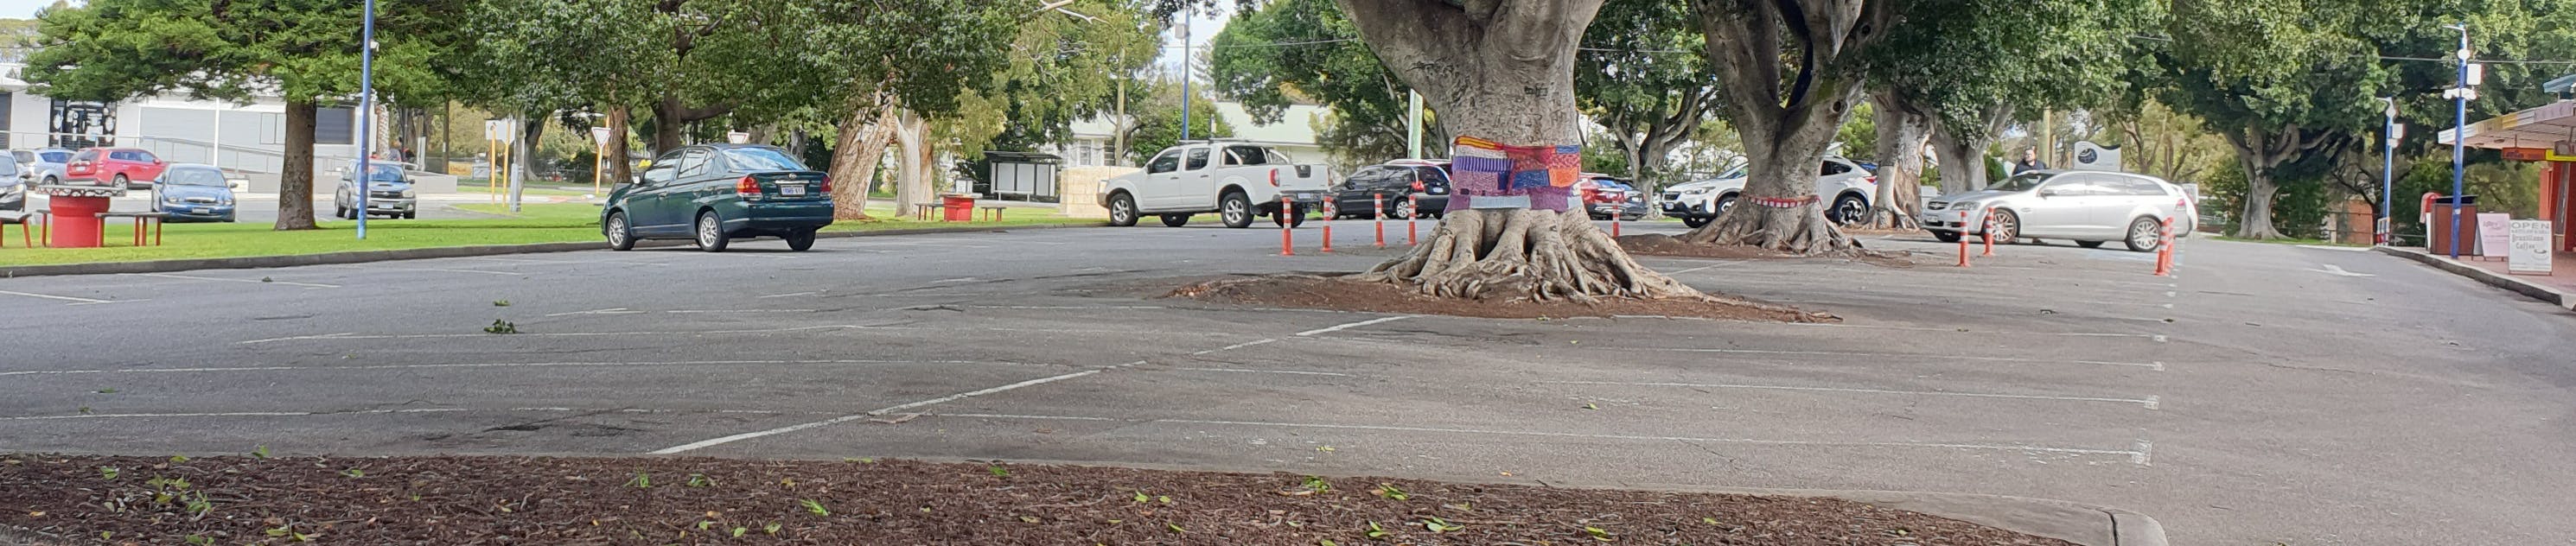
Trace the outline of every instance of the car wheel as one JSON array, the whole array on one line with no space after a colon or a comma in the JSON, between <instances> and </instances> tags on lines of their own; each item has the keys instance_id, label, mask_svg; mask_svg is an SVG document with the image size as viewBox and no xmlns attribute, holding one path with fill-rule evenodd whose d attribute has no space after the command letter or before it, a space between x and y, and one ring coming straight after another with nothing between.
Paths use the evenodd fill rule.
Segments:
<instances>
[{"instance_id":1,"label":"car wheel","mask_svg":"<svg viewBox=\"0 0 2576 546\"><path fill-rule=\"evenodd\" d=\"M1184 227L1190 219L1191 214L1165 214L1160 216L1161 222L1168 227Z\"/></svg>"},{"instance_id":2,"label":"car wheel","mask_svg":"<svg viewBox=\"0 0 2576 546\"><path fill-rule=\"evenodd\" d=\"M2097 241L2077 240L2079 241L2074 241L2078 246L2089 249L2101 247L2106 241Z\"/></svg>"},{"instance_id":3,"label":"car wheel","mask_svg":"<svg viewBox=\"0 0 2576 546\"><path fill-rule=\"evenodd\" d=\"M113 187L121 189L130 189L130 182L127 176L123 174L117 174L113 179Z\"/></svg>"},{"instance_id":4,"label":"car wheel","mask_svg":"<svg viewBox=\"0 0 2576 546\"><path fill-rule=\"evenodd\" d=\"M617 251L627 251L633 249L634 241L632 231L625 214L621 211L611 212L605 223L604 234L611 249Z\"/></svg>"},{"instance_id":5,"label":"car wheel","mask_svg":"<svg viewBox=\"0 0 2576 546\"><path fill-rule=\"evenodd\" d=\"M1992 214L1988 231L1994 241L2004 244L2012 244L2019 236L2018 215L2009 210L1997 209Z\"/></svg>"},{"instance_id":6,"label":"car wheel","mask_svg":"<svg viewBox=\"0 0 2576 546\"><path fill-rule=\"evenodd\" d=\"M1686 216L1681 218L1686 227L1699 228L1707 225L1713 221L1715 217L1697 216Z\"/></svg>"},{"instance_id":7,"label":"car wheel","mask_svg":"<svg viewBox=\"0 0 2576 546\"><path fill-rule=\"evenodd\" d=\"M809 250L817 240L817 231L810 229L792 231L782 237L787 243L791 251L802 252Z\"/></svg>"},{"instance_id":8,"label":"car wheel","mask_svg":"<svg viewBox=\"0 0 2576 546\"><path fill-rule=\"evenodd\" d=\"M59 185L60 181L56 176L49 175L44 178L42 185Z\"/></svg>"},{"instance_id":9,"label":"car wheel","mask_svg":"<svg viewBox=\"0 0 2576 546\"><path fill-rule=\"evenodd\" d=\"M1836 200L1832 209L1834 221L1839 224L1849 225L1863 220L1869 213L1867 202L1858 195L1844 195Z\"/></svg>"},{"instance_id":10,"label":"car wheel","mask_svg":"<svg viewBox=\"0 0 2576 546\"><path fill-rule=\"evenodd\" d=\"M403 219L416 219L417 215L416 211L409 211L402 213L400 217Z\"/></svg>"},{"instance_id":11,"label":"car wheel","mask_svg":"<svg viewBox=\"0 0 2576 546\"><path fill-rule=\"evenodd\" d=\"M1110 220L1110 225L1118 227L1126 227L1135 225L1138 218L1138 211L1131 195L1124 193L1112 195L1109 208Z\"/></svg>"},{"instance_id":12,"label":"car wheel","mask_svg":"<svg viewBox=\"0 0 2576 546\"><path fill-rule=\"evenodd\" d=\"M1395 201L1388 207L1387 218L1397 220L1408 220L1415 217L1414 201L1409 199Z\"/></svg>"},{"instance_id":13,"label":"car wheel","mask_svg":"<svg viewBox=\"0 0 2576 546\"><path fill-rule=\"evenodd\" d=\"M1220 213L1223 224L1230 228L1245 228L1251 224L1253 216L1252 208L1246 195L1239 192L1225 194L1220 203Z\"/></svg>"},{"instance_id":14,"label":"car wheel","mask_svg":"<svg viewBox=\"0 0 2576 546\"><path fill-rule=\"evenodd\" d=\"M1290 205L1284 213L1273 214L1274 225L1294 228L1300 226L1306 221L1306 217L1310 211L1302 205Z\"/></svg>"},{"instance_id":15,"label":"car wheel","mask_svg":"<svg viewBox=\"0 0 2576 546\"><path fill-rule=\"evenodd\" d=\"M1736 203L1738 196L1733 194L1729 194L1720 197L1713 203L1712 218L1717 215L1721 215L1730 209Z\"/></svg>"},{"instance_id":16,"label":"car wheel","mask_svg":"<svg viewBox=\"0 0 2576 546\"><path fill-rule=\"evenodd\" d=\"M727 246L730 238L722 231L720 218L714 211L707 211L700 214L696 223L696 244L699 249L708 252L722 252Z\"/></svg>"},{"instance_id":17,"label":"car wheel","mask_svg":"<svg viewBox=\"0 0 2576 546\"><path fill-rule=\"evenodd\" d=\"M1962 235L1960 232L1942 231L1931 231L1932 235L1939 241L1945 243L1954 243L1960 240Z\"/></svg>"},{"instance_id":18,"label":"car wheel","mask_svg":"<svg viewBox=\"0 0 2576 546\"><path fill-rule=\"evenodd\" d=\"M2124 240L2126 247L2130 250L2138 252L2148 252L2157 250L2162 243L2161 238L2161 223L2154 218L2142 216L2132 221L2128 228L2127 235Z\"/></svg>"}]
</instances>

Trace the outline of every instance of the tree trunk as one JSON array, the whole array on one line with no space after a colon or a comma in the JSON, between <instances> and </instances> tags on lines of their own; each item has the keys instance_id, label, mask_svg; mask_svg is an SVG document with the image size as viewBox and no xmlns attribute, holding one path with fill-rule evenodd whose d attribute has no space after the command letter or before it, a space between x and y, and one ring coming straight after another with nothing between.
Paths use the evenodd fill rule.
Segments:
<instances>
[{"instance_id":1,"label":"tree trunk","mask_svg":"<svg viewBox=\"0 0 2576 546\"><path fill-rule=\"evenodd\" d=\"M1369 46L1401 80L1421 92L1446 136L1480 138L1514 146L1557 146L1582 142L1572 83L1575 47L1603 0L1567 0L1510 4L1478 0L1456 4L1443 0L1337 0ZM1468 209L1449 212L1426 241L1408 254L1378 265L1355 280L1412 285L1426 295L1463 298L1596 300L1605 297L1658 298L1708 296L1639 264L1593 224L1581 206L1571 206L1558 213L1525 207Z\"/></svg>"},{"instance_id":2,"label":"tree trunk","mask_svg":"<svg viewBox=\"0 0 2576 546\"><path fill-rule=\"evenodd\" d=\"M902 150L898 157L898 163L895 196L898 214L907 214L919 205L931 203L937 192L930 128L924 119L916 113L907 109L897 109L892 119L894 135Z\"/></svg>"},{"instance_id":3,"label":"tree trunk","mask_svg":"<svg viewBox=\"0 0 2576 546\"><path fill-rule=\"evenodd\" d=\"M610 180L614 183L627 183L632 180L632 161L627 158L630 154L628 139L631 109L625 106L617 106L609 109L606 116L610 137L604 148L605 161L609 163Z\"/></svg>"},{"instance_id":4,"label":"tree trunk","mask_svg":"<svg viewBox=\"0 0 2576 546\"><path fill-rule=\"evenodd\" d=\"M2278 187L2274 171L2282 164L2303 154L2341 142L2335 133L2327 131L2310 132L2294 124L2276 129L2251 125L2226 132L2224 136L2237 148L2240 165L2246 170L2247 186L2237 230L2237 237L2251 239L2269 239L2284 237L2273 225L2272 210Z\"/></svg>"},{"instance_id":5,"label":"tree trunk","mask_svg":"<svg viewBox=\"0 0 2576 546\"><path fill-rule=\"evenodd\" d=\"M1897 2L1690 0L1720 91L1726 94L1720 103L1752 160L1742 198L1715 221L1681 237L1688 241L1724 245L1745 245L1799 254L1850 254L1861 248L1823 215L1829 204L1815 193L1815 182L1824 152L1862 94L1863 55L1894 21Z\"/></svg>"},{"instance_id":6,"label":"tree trunk","mask_svg":"<svg viewBox=\"0 0 2576 546\"><path fill-rule=\"evenodd\" d=\"M1874 152L1881 164L1877 174L1878 189L1873 199L1872 224L1906 230L1919 229L1920 187L1924 151L1931 132L1932 116L1897 93L1880 92L1874 94L1876 135Z\"/></svg>"},{"instance_id":7,"label":"tree trunk","mask_svg":"<svg viewBox=\"0 0 2576 546\"><path fill-rule=\"evenodd\" d=\"M879 163L894 134L891 109L854 109L839 127L829 177L840 182L834 186L835 214L836 219L869 219L865 209Z\"/></svg>"},{"instance_id":8,"label":"tree trunk","mask_svg":"<svg viewBox=\"0 0 2576 546\"><path fill-rule=\"evenodd\" d=\"M316 104L309 101L290 101L285 105L284 124L284 140L280 178L278 212L273 229L282 231L312 229L317 228L313 202L315 175L315 139L317 112Z\"/></svg>"},{"instance_id":9,"label":"tree trunk","mask_svg":"<svg viewBox=\"0 0 2576 546\"><path fill-rule=\"evenodd\" d=\"M2272 219L2272 209L2279 189L2269 169L2257 168L2260 159L2250 159L2240 162L2247 167L2247 187L2243 199L2242 208L2235 236L2246 239L2274 239L2284 237L2276 228Z\"/></svg>"},{"instance_id":10,"label":"tree trunk","mask_svg":"<svg viewBox=\"0 0 2576 546\"><path fill-rule=\"evenodd\" d=\"M732 105L723 104L688 108L678 97L664 97L653 105L655 117L653 146L656 156L684 145L686 130L689 123L715 118L731 111Z\"/></svg>"}]
</instances>

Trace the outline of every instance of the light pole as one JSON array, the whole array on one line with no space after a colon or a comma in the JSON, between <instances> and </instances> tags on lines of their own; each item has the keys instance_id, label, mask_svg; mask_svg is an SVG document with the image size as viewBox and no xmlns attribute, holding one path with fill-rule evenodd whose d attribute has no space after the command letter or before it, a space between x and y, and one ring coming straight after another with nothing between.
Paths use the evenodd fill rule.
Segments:
<instances>
[{"instance_id":1,"label":"light pole","mask_svg":"<svg viewBox=\"0 0 2576 546\"><path fill-rule=\"evenodd\" d=\"M2471 75L2473 65L2468 30L2465 23L2443 26L2460 32L2457 78L2457 86L2445 94L2455 100L2455 126L2453 130L2454 149L2452 160L2454 171L2451 201L2448 256L2456 261L2459 255L2461 220L2459 216L2462 195L2464 191L2464 163L2466 131L2465 102L2475 97Z\"/></svg>"},{"instance_id":2,"label":"light pole","mask_svg":"<svg viewBox=\"0 0 2576 546\"><path fill-rule=\"evenodd\" d=\"M374 96L372 90L372 52L375 48L373 17L375 9L375 0L365 0L363 9L361 61L361 94L359 122L359 156L356 175L356 237L361 240L365 239L368 212L367 205L372 186L371 158L372 152L372 128Z\"/></svg>"},{"instance_id":3,"label":"light pole","mask_svg":"<svg viewBox=\"0 0 2576 546\"><path fill-rule=\"evenodd\" d=\"M2386 103L2386 119L2384 127L2385 146L2383 152L2383 191L2381 195L2380 214L2375 229L2380 237L2379 244L2393 244L2393 215L2391 206L2393 202L2393 154L2403 134L2403 127L2397 123L2395 97L2382 98Z\"/></svg>"},{"instance_id":4,"label":"light pole","mask_svg":"<svg viewBox=\"0 0 2576 546\"><path fill-rule=\"evenodd\" d=\"M1181 61L1184 67L1181 103L1181 131L1178 143L1188 142L1190 134L1191 83L1194 60L1191 53L1190 32L1191 20L1194 16L1194 9L1184 10L1181 20Z\"/></svg>"}]
</instances>

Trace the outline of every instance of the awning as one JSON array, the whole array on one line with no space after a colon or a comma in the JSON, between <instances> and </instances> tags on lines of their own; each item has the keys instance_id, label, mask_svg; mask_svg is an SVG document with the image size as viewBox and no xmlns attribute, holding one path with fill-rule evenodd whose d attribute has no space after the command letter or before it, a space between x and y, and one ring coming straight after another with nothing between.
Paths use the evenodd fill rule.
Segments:
<instances>
[{"instance_id":1,"label":"awning","mask_svg":"<svg viewBox=\"0 0 2576 546\"><path fill-rule=\"evenodd\" d=\"M2525 148L2530 149L2552 149L2563 143L2576 143L2576 101L2562 101L2473 123L2468 126L2465 144L2470 147L2497 149ZM2455 129L2445 129L2438 134L2437 142L2443 145L2453 144Z\"/></svg>"}]
</instances>

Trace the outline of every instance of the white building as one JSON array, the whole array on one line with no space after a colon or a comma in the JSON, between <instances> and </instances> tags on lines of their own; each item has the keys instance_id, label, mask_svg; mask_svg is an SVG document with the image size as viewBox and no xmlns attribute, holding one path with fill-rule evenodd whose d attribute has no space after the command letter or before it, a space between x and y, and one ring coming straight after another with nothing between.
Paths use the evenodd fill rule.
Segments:
<instances>
[{"instance_id":1,"label":"white building","mask_svg":"<svg viewBox=\"0 0 2576 546\"><path fill-rule=\"evenodd\" d=\"M276 97L259 97L246 104L188 99L183 96L167 95L107 104L56 100L29 91L29 84L19 78L21 65L0 64L0 120L0 149L28 149L55 147L123 146L149 149L162 159L176 163L206 163L249 176L255 192L271 189L282 165L284 145L284 102ZM357 157L354 108L320 108L316 120L316 170L325 173Z\"/></svg>"}]
</instances>

